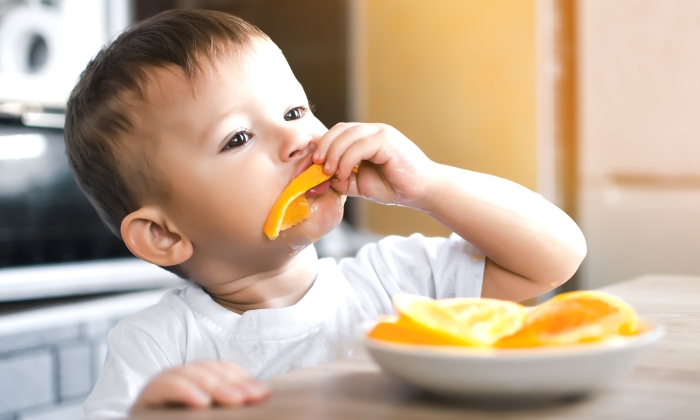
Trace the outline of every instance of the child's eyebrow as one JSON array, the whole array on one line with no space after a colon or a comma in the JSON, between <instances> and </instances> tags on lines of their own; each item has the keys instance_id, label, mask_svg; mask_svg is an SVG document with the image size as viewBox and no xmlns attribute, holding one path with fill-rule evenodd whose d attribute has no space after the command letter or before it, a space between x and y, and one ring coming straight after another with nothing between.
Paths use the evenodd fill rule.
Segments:
<instances>
[{"instance_id":1,"label":"child's eyebrow","mask_svg":"<svg viewBox=\"0 0 700 420\"><path fill-rule=\"evenodd\" d=\"M211 123L207 124L207 126L201 135L199 141L201 145L205 144L210 140L211 134L220 123L233 114L239 113L243 106L237 105L224 109Z\"/></svg>"}]
</instances>

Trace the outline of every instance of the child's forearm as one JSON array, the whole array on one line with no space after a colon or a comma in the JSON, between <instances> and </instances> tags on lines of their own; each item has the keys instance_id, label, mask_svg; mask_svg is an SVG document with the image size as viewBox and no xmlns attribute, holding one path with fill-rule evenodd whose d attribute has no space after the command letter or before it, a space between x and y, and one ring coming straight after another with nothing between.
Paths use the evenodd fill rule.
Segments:
<instances>
[{"instance_id":1,"label":"child's forearm","mask_svg":"<svg viewBox=\"0 0 700 420\"><path fill-rule=\"evenodd\" d=\"M409 206L426 212L484 252L487 258L485 267L482 296L497 297L504 299L520 300L535 296L553 288L569 279L578 267L586 252L585 240L577 225L563 212L537 194L519 185L503 179L434 163L408 139L392 127L381 124L341 123L330 129L317 143L313 162L324 163L324 173L336 175L331 187L344 194L363 197L381 203ZM356 176L351 171L358 163L361 168Z\"/></svg>"},{"instance_id":2,"label":"child's forearm","mask_svg":"<svg viewBox=\"0 0 700 420\"><path fill-rule=\"evenodd\" d=\"M427 191L416 206L482 250L489 259L501 267L541 287L544 292L568 280L575 272L586 253L586 244L581 230L568 215L538 194L510 181L493 176L442 165L436 165Z\"/></svg>"}]
</instances>

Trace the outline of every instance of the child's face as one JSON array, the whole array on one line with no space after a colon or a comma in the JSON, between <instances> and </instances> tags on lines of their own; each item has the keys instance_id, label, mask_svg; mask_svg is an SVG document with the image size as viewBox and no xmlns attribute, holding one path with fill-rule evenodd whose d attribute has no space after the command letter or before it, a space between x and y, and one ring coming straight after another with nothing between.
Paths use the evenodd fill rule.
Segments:
<instances>
[{"instance_id":1,"label":"child's face","mask_svg":"<svg viewBox=\"0 0 700 420\"><path fill-rule=\"evenodd\" d=\"M290 242L290 237L316 240L337 226L342 217L344 197L331 188L319 196L309 199L313 210L309 219L283 233L279 240L271 241L262 232L264 223L275 201L289 182L312 164L311 157L317 140L328 130L308 109L308 100L279 49L270 41L256 41L254 50L221 58L213 65L205 64L193 85L179 68L172 67L155 70L155 77L147 85L145 107L140 114L139 132L147 141L156 140L157 152L150 161L165 184L166 198L157 203L194 245L194 271L201 271L206 265L221 264L235 266L241 276L272 269L289 258L290 248L285 242Z\"/></svg>"}]
</instances>

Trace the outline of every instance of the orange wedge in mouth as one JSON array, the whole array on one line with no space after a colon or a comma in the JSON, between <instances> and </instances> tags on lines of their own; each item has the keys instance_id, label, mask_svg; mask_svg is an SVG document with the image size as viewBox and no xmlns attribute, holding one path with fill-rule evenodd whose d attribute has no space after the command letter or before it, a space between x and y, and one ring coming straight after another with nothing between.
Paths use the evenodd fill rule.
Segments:
<instances>
[{"instance_id":1,"label":"orange wedge in mouth","mask_svg":"<svg viewBox=\"0 0 700 420\"><path fill-rule=\"evenodd\" d=\"M276 239L281 231L300 223L309 217L310 213L310 206L304 195L308 190L322 183L332 177L323 173L323 166L318 164L313 164L293 180L283 191L273 206L264 225L263 232L272 240Z\"/></svg>"}]
</instances>

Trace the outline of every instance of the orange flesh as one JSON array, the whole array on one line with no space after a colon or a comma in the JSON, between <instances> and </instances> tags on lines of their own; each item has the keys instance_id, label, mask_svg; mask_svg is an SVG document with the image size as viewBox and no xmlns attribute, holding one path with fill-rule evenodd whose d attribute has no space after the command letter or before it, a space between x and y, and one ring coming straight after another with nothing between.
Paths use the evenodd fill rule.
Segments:
<instances>
[{"instance_id":1,"label":"orange flesh","mask_svg":"<svg viewBox=\"0 0 700 420\"><path fill-rule=\"evenodd\" d=\"M285 230L301 222L310 216L310 204L303 194L296 198L290 203L285 212L281 224L280 231Z\"/></svg>"},{"instance_id":2,"label":"orange flesh","mask_svg":"<svg viewBox=\"0 0 700 420\"><path fill-rule=\"evenodd\" d=\"M279 236L280 231L287 229L301 222L310 216L309 204L304 195L308 190L322 183L332 177L323 172L323 166L318 164L313 164L307 169L293 180L283 191L270 212L264 226L263 231L272 241Z\"/></svg>"},{"instance_id":3,"label":"orange flesh","mask_svg":"<svg viewBox=\"0 0 700 420\"><path fill-rule=\"evenodd\" d=\"M396 294L393 299L398 315L392 322L383 321L378 324L369 336L390 341L417 344L455 345L485 347L491 345L502 337L513 333L521 327L526 314L525 308L516 303L490 299L473 299L465 298L447 299L438 301L424 297L402 294Z\"/></svg>"},{"instance_id":4,"label":"orange flesh","mask_svg":"<svg viewBox=\"0 0 700 420\"><path fill-rule=\"evenodd\" d=\"M278 237L280 232L298 224L307 219L310 215L310 205L304 194L311 189L331 178L323 172L323 166L319 164L313 164L293 180L283 191L273 206L264 225L263 231L272 241ZM359 171L357 166L352 169L355 174Z\"/></svg>"},{"instance_id":5,"label":"orange flesh","mask_svg":"<svg viewBox=\"0 0 700 420\"><path fill-rule=\"evenodd\" d=\"M394 298L397 316L382 318L369 334L370 338L394 342L424 345L453 345L502 348L518 348L568 345L605 340L610 338L638 334L647 330L649 326L641 325L633 309L621 299L603 292L591 291L576 291L557 296L527 312L524 307L514 303L489 299L456 298L436 301L426 297L398 294Z\"/></svg>"},{"instance_id":6,"label":"orange flesh","mask_svg":"<svg viewBox=\"0 0 700 420\"><path fill-rule=\"evenodd\" d=\"M436 334L428 330L417 328L405 322L401 322L399 317L391 316L379 321L369 334L369 337L381 340L409 344L432 345L463 345L465 344L448 336Z\"/></svg>"},{"instance_id":7,"label":"orange flesh","mask_svg":"<svg viewBox=\"0 0 700 420\"><path fill-rule=\"evenodd\" d=\"M598 292L572 292L560 295L538 306L529 313L526 319L525 325L521 330L497 343L497 347L531 347L549 345L566 345L579 343L599 341L610 337L621 335L630 335L638 333L638 320L631 307L617 298Z\"/></svg>"}]
</instances>

